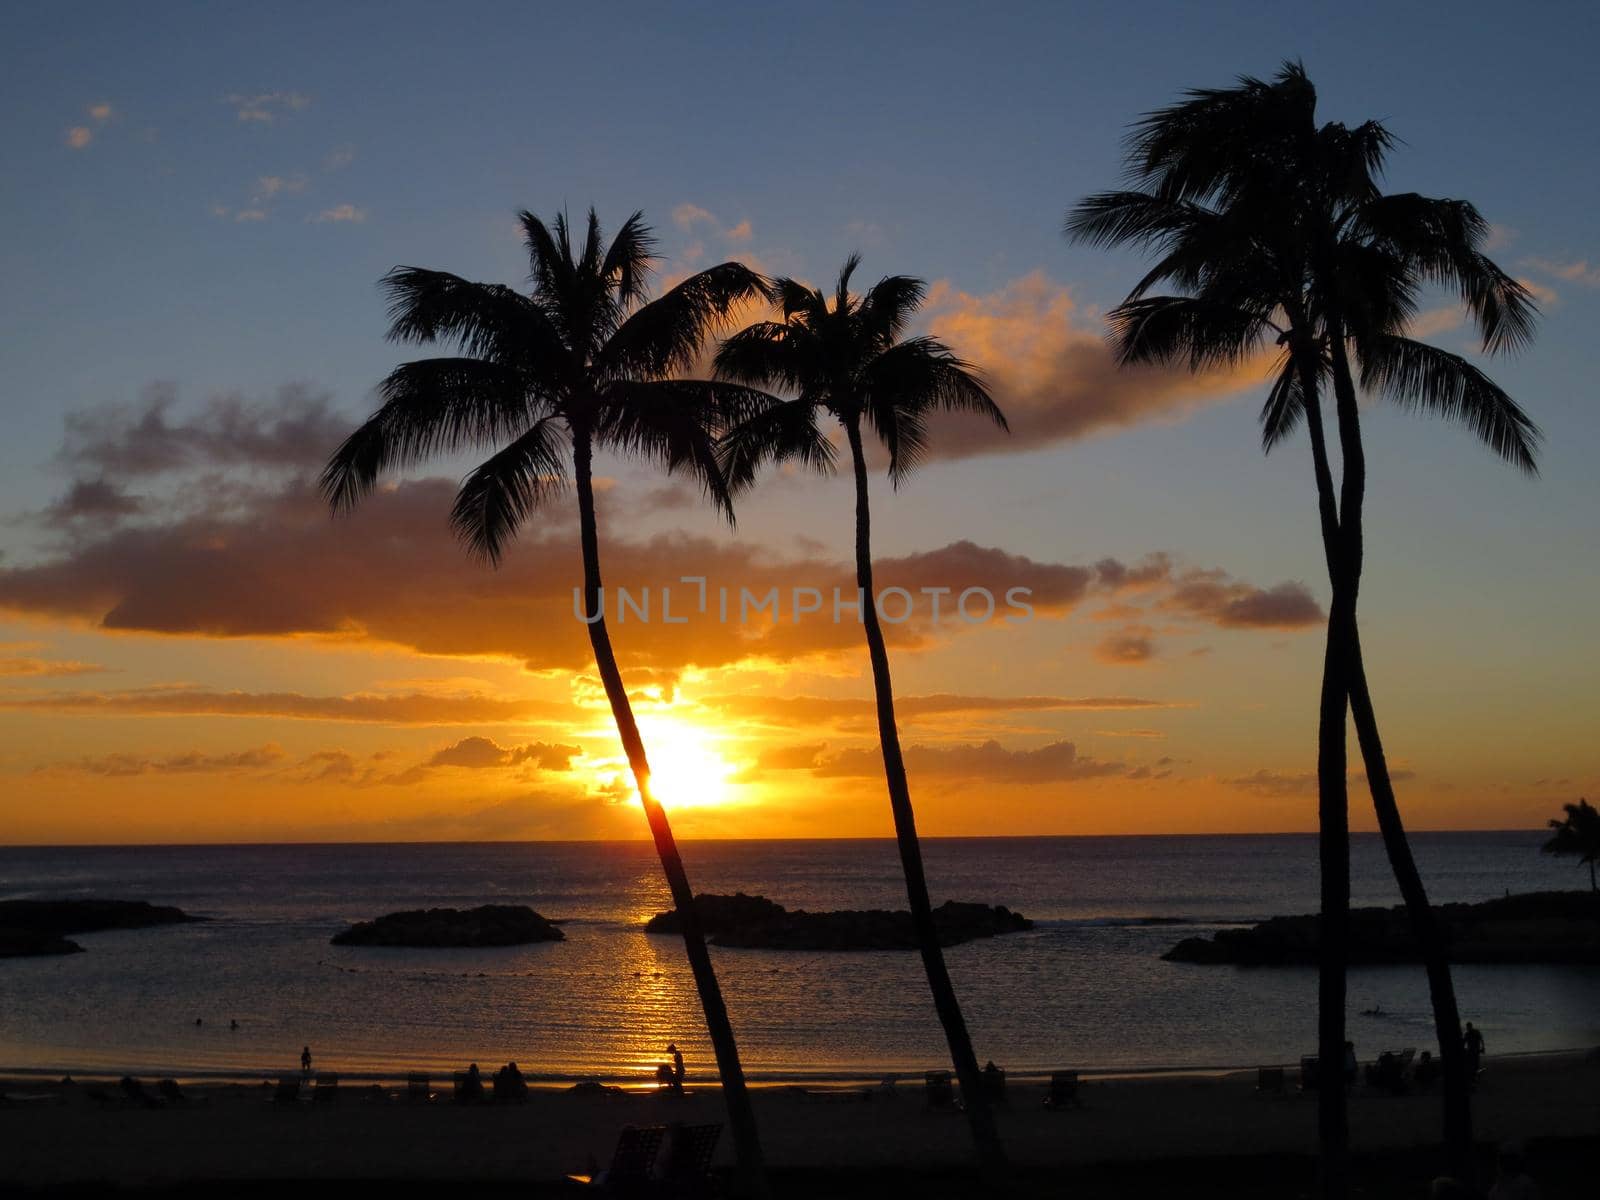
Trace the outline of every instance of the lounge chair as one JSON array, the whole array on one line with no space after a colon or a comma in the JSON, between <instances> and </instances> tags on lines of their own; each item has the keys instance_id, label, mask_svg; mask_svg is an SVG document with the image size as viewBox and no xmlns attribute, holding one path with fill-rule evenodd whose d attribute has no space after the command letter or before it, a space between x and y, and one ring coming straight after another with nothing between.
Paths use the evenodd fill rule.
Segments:
<instances>
[{"instance_id":1,"label":"lounge chair","mask_svg":"<svg viewBox=\"0 0 1600 1200\"><path fill-rule=\"evenodd\" d=\"M1045 1108L1052 1110L1060 1110L1070 1107L1082 1107L1079 1089L1079 1072L1075 1071L1055 1071L1051 1076L1048 1093L1044 1103Z\"/></svg>"},{"instance_id":2,"label":"lounge chair","mask_svg":"<svg viewBox=\"0 0 1600 1200\"><path fill-rule=\"evenodd\" d=\"M695 1200L716 1195L715 1179L712 1173L712 1163L722 1128L721 1124L675 1125L670 1127L667 1150L657 1187L659 1194L679 1200Z\"/></svg>"},{"instance_id":3,"label":"lounge chair","mask_svg":"<svg viewBox=\"0 0 1600 1200\"><path fill-rule=\"evenodd\" d=\"M665 1126L636 1127L629 1125L620 1130L610 1167L603 1171L592 1170L586 1174L566 1176L568 1180L583 1187L614 1195L643 1195L650 1189L657 1157L666 1133Z\"/></svg>"},{"instance_id":4,"label":"lounge chair","mask_svg":"<svg viewBox=\"0 0 1600 1200\"><path fill-rule=\"evenodd\" d=\"M938 1112L960 1112L960 1105L956 1098L951 1072L946 1069L925 1072L925 1101L927 1110Z\"/></svg>"},{"instance_id":5,"label":"lounge chair","mask_svg":"<svg viewBox=\"0 0 1600 1200\"><path fill-rule=\"evenodd\" d=\"M294 1107L299 1101L301 1083L299 1077L280 1077L271 1101L276 1105Z\"/></svg>"},{"instance_id":6,"label":"lounge chair","mask_svg":"<svg viewBox=\"0 0 1600 1200\"><path fill-rule=\"evenodd\" d=\"M129 1103L148 1108L158 1108L164 1105L163 1100L150 1094L144 1087L141 1082L131 1077L125 1076L120 1081L119 1086L124 1096Z\"/></svg>"},{"instance_id":7,"label":"lounge chair","mask_svg":"<svg viewBox=\"0 0 1600 1200\"><path fill-rule=\"evenodd\" d=\"M338 1097L339 1076L335 1073L329 1072L320 1072L315 1077L315 1084L313 1092L313 1103L326 1105L337 1103Z\"/></svg>"},{"instance_id":8,"label":"lounge chair","mask_svg":"<svg viewBox=\"0 0 1600 1200\"><path fill-rule=\"evenodd\" d=\"M426 1074L418 1073L410 1073L407 1079L407 1101L414 1103L427 1103L433 1098L430 1090L431 1080Z\"/></svg>"},{"instance_id":9,"label":"lounge chair","mask_svg":"<svg viewBox=\"0 0 1600 1200\"><path fill-rule=\"evenodd\" d=\"M1257 1077L1256 1094L1280 1096L1285 1095L1285 1073L1283 1067L1259 1067Z\"/></svg>"}]
</instances>

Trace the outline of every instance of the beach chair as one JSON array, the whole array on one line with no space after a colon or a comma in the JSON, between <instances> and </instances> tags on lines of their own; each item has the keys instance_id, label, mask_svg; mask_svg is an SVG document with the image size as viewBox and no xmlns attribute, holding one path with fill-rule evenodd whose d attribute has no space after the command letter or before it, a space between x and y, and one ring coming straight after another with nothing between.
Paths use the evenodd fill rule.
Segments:
<instances>
[{"instance_id":1,"label":"beach chair","mask_svg":"<svg viewBox=\"0 0 1600 1200\"><path fill-rule=\"evenodd\" d=\"M1052 1073L1048 1091L1044 1104L1045 1109L1057 1111L1070 1107L1081 1107L1081 1099L1079 1091L1079 1073L1075 1071L1059 1071Z\"/></svg>"},{"instance_id":2,"label":"beach chair","mask_svg":"<svg viewBox=\"0 0 1600 1200\"><path fill-rule=\"evenodd\" d=\"M296 1077L281 1077L278 1082L272 1100L274 1105L289 1107L297 1105L300 1093L300 1079Z\"/></svg>"},{"instance_id":3,"label":"beach chair","mask_svg":"<svg viewBox=\"0 0 1600 1200\"><path fill-rule=\"evenodd\" d=\"M672 1125L668 1132L668 1146L657 1189L658 1194L678 1200L696 1200L716 1196L715 1179L712 1173L712 1163L723 1126L719 1123L699 1125Z\"/></svg>"},{"instance_id":4,"label":"beach chair","mask_svg":"<svg viewBox=\"0 0 1600 1200\"><path fill-rule=\"evenodd\" d=\"M1285 1094L1285 1070L1281 1067L1259 1067L1255 1091L1259 1095L1281 1096Z\"/></svg>"},{"instance_id":5,"label":"beach chair","mask_svg":"<svg viewBox=\"0 0 1600 1200\"><path fill-rule=\"evenodd\" d=\"M164 1103L161 1099L150 1094L144 1087L141 1082L129 1076L125 1076L119 1081L119 1086L123 1095L128 1102L135 1105L148 1108L156 1108L163 1107Z\"/></svg>"},{"instance_id":6,"label":"beach chair","mask_svg":"<svg viewBox=\"0 0 1600 1200\"><path fill-rule=\"evenodd\" d=\"M956 1098L951 1072L946 1069L925 1072L925 1103L927 1111L940 1112L960 1112L960 1105Z\"/></svg>"},{"instance_id":7,"label":"beach chair","mask_svg":"<svg viewBox=\"0 0 1600 1200\"><path fill-rule=\"evenodd\" d=\"M338 1099L339 1076L335 1073L329 1072L320 1072L315 1077L315 1084L313 1092L313 1104L328 1105L337 1103Z\"/></svg>"},{"instance_id":8,"label":"beach chair","mask_svg":"<svg viewBox=\"0 0 1600 1200\"><path fill-rule=\"evenodd\" d=\"M1299 1077L1299 1089L1303 1092L1309 1092L1318 1090L1320 1077L1320 1059L1316 1056L1302 1056L1300 1060Z\"/></svg>"},{"instance_id":9,"label":"beach chair","mask_svg":"<svg viewBox=\"0 0 1600 1200\"><path fill-rule=\"evenodd\" d=\"M572 1183L610 1195L643 1195L651 1188L656 1160L667 1130L664 1126L635 1127L630 1125L620 1130L610 1166L604 1171L592 1170L588 1173L569 1175L565 1177Z\"/></svg>"},{"instance_id":10,"label":"beach chair","mask_svg":"<svg viewBox=\"0 0 1600 1200\"><path fill-rule=\"evenodd\" d=\"M407 1078L407 1101L414 1103L427 1103L433 1098L430 1089L431 1081L428 1075L420 1073L410 1073Z\"/></svg>"}]
</instances>

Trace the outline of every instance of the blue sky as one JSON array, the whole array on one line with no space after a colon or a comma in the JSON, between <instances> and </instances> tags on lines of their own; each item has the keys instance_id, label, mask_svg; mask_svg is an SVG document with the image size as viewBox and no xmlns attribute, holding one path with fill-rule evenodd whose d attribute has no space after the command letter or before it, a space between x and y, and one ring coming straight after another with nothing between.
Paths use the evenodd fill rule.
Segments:
<instances>
[{"instance_id":1,"label":"blue sky","mask_svg":"<svg viewBox=\"0 0 1600 1200\"><path fill-rule=\"evenodd\" d=\"M1592 208L1600 183L1593 147L1595 9L1580 5L1329 6L1052 4L163 5L34 5L12 10L0 59L2 240L0 510L16 518L49 504L70 481L57 457L66 413L133 402L156 381L176 385L180 412L220 392L264 399L289 382L329 391L338 409L356 414L399 353L385 342L377 277L399 262L517 283L526 271L511 214L596 207L611 227L641 208L659 229L669 271L736 255L769 270L828 279L849 250L865 253L864 275L917 273L982 307L1029 278L1070 301L1076 327L1088 331L1137 276L1132 258L1068 245L1059 234L1064 209L1080 195L1116 183L1126 123L1189 87L1220 85L1300 56L1318 85L1324 119L1383 118L1404 141L1391 158L1390 186L1472 199L1498 228L1496 255L1547 299L1535 347L1491 369L1548 432L1543 478L1532 483L1494 462L1461 431L1378 410L1369 415L1372 528L1366 604L1377 679L1404 694L1420 736L1435 701L1487 683L1495 715L1532 710L1545 730L1566 721L1600 657L1588 617L1597 582L1595 340L1600 260ZM1255 441L1255 388L1232 399L997 454L937 464L879 511L879 547L899 554L965 538L1054 562L1163 550L1255 580L1300 579L1323 595L1303 443L1263 461ZM752 498L737 536L758 543L842 534L850 498L838 481ZM8 563L51 552L35 524L13 518L0 531ZM650 522L710 531L708 519L676 512ZM1443 322L1438 340L1465 350L1466 330Z\"/></svg>"}]
</instances>

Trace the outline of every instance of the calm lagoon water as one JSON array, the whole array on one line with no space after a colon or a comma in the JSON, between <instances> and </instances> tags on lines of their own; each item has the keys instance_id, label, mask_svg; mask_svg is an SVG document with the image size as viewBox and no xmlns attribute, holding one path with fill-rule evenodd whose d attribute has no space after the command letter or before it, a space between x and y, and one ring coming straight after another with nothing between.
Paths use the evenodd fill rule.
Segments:
<instances>
[{"instance_id":1,"label":"calm lagoon water","mask_svg":"<svg viewBox=\"0 0 1600 1200\"><path fill-rule=\"evenodd\" d=\"M0 961L0 1069L253 1077L293 1067L309 1043L320 1067L383 1076L516 1060L536 1078L643 1078L670 1039L687 1049L691 1072L712 1062L680 941L642 933L642 921L668 904L658 864L646 842L0 849L0 898L99 896L166 902L214 919L205 924L78 936L88 954ZM1068 1066L1091 1070L1288 1062L1314 1047L1314 970L1203 967L1162 962L1158 955L1179 938L1228 924L1316 908L1315 839L1290 836L934 839L925 842L933 898L1005 903L1037 920L1033 932L966 944L946 952L980 1055L1021 1074ZM875 1077L942 1064L943 1043L915 953L816 954L713 950L748 1069L755 1079ZM708 842L684 847L697 890L761 892L793 908L905 907L892 841ZM1483 1028L1492 1053L1600 1045L1600 968L1460 967L1456 972L1464 1016ZM480 951L335 948L328 939L348 923L402 908L524 902L565 923L566 942ZM1418 834L1415 850L1436 901L1474 901L1512 891L1580 887L1579 873L1538 853L1540 833ZM1429 1045L1432 1030L1421 968L1356 968L1350 977L1351 1033L1363 1058L1386 1046ZM1356 904L1399 903L1378 839L1357 836L1353 867ZM1382 1018L1358 1015L1378 1003Z\"/></svg>"}]
</instances>

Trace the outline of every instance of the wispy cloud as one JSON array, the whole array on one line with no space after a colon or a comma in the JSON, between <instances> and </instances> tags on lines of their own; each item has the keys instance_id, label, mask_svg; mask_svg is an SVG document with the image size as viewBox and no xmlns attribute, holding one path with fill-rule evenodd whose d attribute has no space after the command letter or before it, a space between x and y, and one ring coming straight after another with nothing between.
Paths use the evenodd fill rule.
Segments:
<instances>
[{"instance_id":1,"label":"wispy cloud","mask_svg":"<svg viewBox=\"0 0 1600 1200\"><path fill-rule=\"evenodd\" d=\"M1600 286L1600 266L1592 266L1587 259L1581 259L1564 261L1538 257L1531 257L1522 261L1525 265L1535 270L1562 280L1593 287Z\"/></svg>"},{"instance_id":2,"label":"wispy cloud","mask_svg":"<svg viewBox=\"0 0 1600 1200\"><path fill-rule=\"evenodd\" d=\"M305 110L311 103L310 97L295 91L274 91L254 93L232 93L224 97L222 102L233 108L238 120L242 122L271 123L284 113Z\"/></svg>"},{"instance_id":3,"label":"wispy cloud","mask_svg":"<svg viewBox=\"0 0 1600 1200\"><path fill-rule=\"evenodd\" d=\"M69 128L64 137L65 144L72 150L84 150L95 140L95 126L102 126L114 116L113 106L108 102L97 102L87 106L85 110L91 125L76 125Z\"/></svg>"},{"instance_id":4,"label":"wispy cloud","mask_svg":"<svg viewBox=\"0 0 1600 1200\"><path fill-rule=\"evenodd\" d=\"M349 203L345 203L323 210L314 216L308 217L307 221L313 223L363 223L368 215L366 210Z\"/></svg>"}]
</instances>

